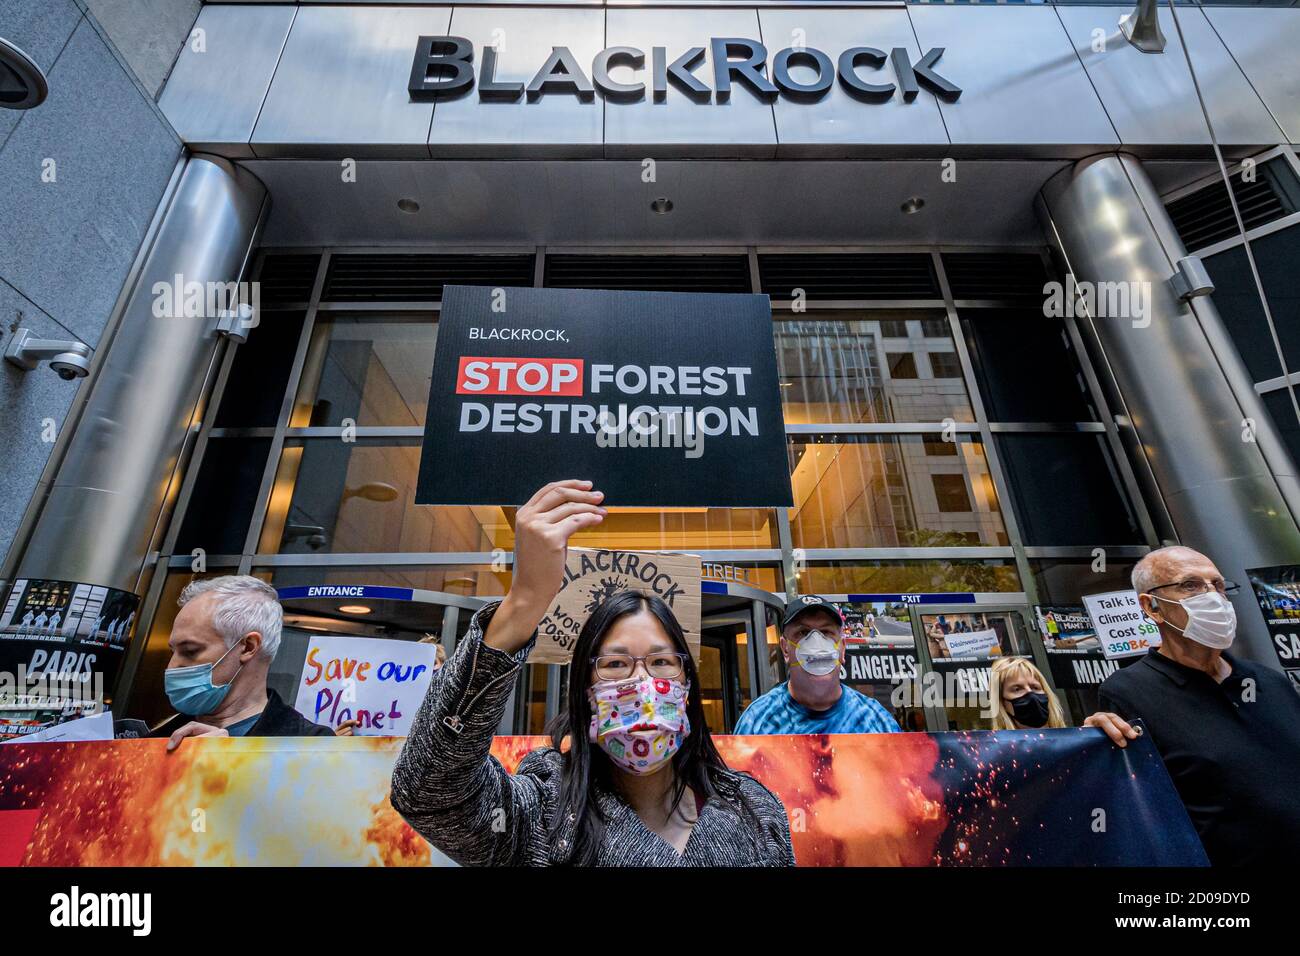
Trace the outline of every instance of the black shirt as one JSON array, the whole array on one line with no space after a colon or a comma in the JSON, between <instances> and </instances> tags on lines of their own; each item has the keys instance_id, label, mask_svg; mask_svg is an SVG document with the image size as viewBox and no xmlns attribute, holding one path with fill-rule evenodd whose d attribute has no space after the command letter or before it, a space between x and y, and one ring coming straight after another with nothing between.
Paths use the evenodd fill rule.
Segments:
<instances>
[{"instance_id":1,"label":"black shirt","mask_svg":"<svg viewBox=\"0 0 1300 956\"><path fill-rule=\"evenodd\" d=\"M1300 697L1285 674L1222 654L1232 671L1221 684L1204 672L1175 662L1154 648L1143 659L1108 676L1099 689L1100 709L1113 711L1127 720L1142 718L1214 866L1277 864L1293 866L1300 857Z\"/></svg>"}]
</instances>

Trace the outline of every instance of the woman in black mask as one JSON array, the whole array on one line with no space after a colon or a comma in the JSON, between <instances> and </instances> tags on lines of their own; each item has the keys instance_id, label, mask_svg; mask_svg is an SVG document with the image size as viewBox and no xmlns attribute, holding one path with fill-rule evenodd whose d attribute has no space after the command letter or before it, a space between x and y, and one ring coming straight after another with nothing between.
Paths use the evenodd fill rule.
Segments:
<instances>
[{"instance_id":1,"label":"woman in black mask","mask_svg":"<svg viewBox=\"0 0 1300 956\"><path fill-rule=\"evenodd\" d=\"M992 730L1054 728L1067 727L1061 706L1037 667L1026 658L1005 657L995 660L991 668L990 695L993 717Z\"/></svg>"},{"instance_id":2,"label":"woman in black mask","mask_svg":"<svg viewBox=\"0 0 1300 956\"><path fill-rule=\"evenodd\" d=\"M993 713L992 730L1054 729L1067 727L1062 707L1041 672L1029 659L1021 657L1003 657L995 660L991 668L990 685L990 700ZM1140 732L1113 712L1097 712L1086 718L1081 726L1101 729L1113 743L1122 748Z\"/></svg>"}]
</instances>

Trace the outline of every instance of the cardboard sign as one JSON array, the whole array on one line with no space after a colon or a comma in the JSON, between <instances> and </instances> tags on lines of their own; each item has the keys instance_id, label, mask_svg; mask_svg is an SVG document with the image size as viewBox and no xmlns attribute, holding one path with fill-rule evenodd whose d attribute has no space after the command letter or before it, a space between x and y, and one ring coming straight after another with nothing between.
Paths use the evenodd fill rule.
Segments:
<instances>
[{"instance_id":1,"label":"cardboard sign","mask_svg":"<svg viewBox=\"0 0 1300 956\"><path fill-rule=\"evenodd\" d=\"M1101 644L1101 650L1108 660L1144 654L1161 643L1158 627L1142 612L1136 592L1132 590L1121 590L1084 596L1084 604Z\"/></svg>"},{"instance_id":2,"label":"cardboard sign","mask_svg":"<svg viewBox=\"0 0 1300 956\"><path fill-rule=\"evenodd\" d=\"M520 505L544 484L559 477L589 478L606 496L606 504L622 506L772 507L792 504L769 299L765 296L449 286L444 288L416 498L417 504Z\"/></svg>"},{"instance_id":3,"label":"cardboard sign","mask_svg":"<svg viewBox=\"0 0 1300 956\"><path fill-rule=\"evenodd\" d=\"M355 719L361 721L352 733L364 736L400 736L408 733L415 714L424 697L436 666L436 645L408 641L323 635L311 637L295 702L295 709L313 722L337 728L345 721Z\"/></svg>"},{"instance_id":4,"label":"cardboard sign","mask_svg":"<svg viewBox=\"0 0 1300 956\"><path fill-rule=\"evenodd\" d=\"M581 549L570 547L567 554L565 582L550 609L539 625L537 645L529 658L530 663L564 664L569 661L583 625L601 602L617 591L630 589L655 594L668 603L682 628L693 657L699 660L701 603L701 562L698 555Z\"/></svg>"}]
</instances>

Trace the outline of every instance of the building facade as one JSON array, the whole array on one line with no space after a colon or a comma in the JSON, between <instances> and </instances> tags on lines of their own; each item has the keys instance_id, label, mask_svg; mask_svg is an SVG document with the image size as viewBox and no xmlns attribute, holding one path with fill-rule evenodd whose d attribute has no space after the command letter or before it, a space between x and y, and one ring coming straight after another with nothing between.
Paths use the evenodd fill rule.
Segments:
<instances>
[{"instance_id":1,"label":"building facade","mask_svg":"<svg viewBox=\"0 0 1300 956\"><path fill-rule=\"evenodd\" d=\"M253 572L280 587L291 621L275 679L291 685L312 632L457 639L473 609L510 586L513 508L415 506L413 498L443 284L767 293L771 299L794 503L790 509L623 509L576 545L699 552L706 565L703 671L712 725L728 729L748 701L781 678L772 612L795 593L829 594L873 616L848 679L889 703L901 675L969 671L943 660L946 633L994 630L1002 653L1030 654L1055 675L1032 610L1123 587L1134 562L1151 548L1178 541L1209 553L1234 582L1250 569L1300 563L1300 423L1290 365L1300 353L1300 306L1288 280L1298 265L1300 77L1289 51L1300 38L1300 10L1191 3L1158 10L1163 51L1119 26L1131 8L1111 5L698 2L205 3L176 25L139 10L120 44L89 3L61 3L65 24L13 0L0 6L0 35L31 53L50 78L46 104L0 118L5 341L22 326L93 347L88 376L78 382L6 366L1 434L10 447L1 579L84 582L140 595L139 618L112 691L115 712L160 718L167 635L179 590L197 575ZM530 667L519 687L512 729L537 732L558 703L562 669ZM210 290L243 281L257 292L244 341L221 334ZM978 714L958 703L891 703L909 727L978 727ZM1250 588L1236 598L1243 655L1279 665ZM1057 682L1077 721L1095 704L1095 681ZM59 166L57 183L40 182L45 158ZM118 97L91 111L92 87Z\"/></svg>"}]
</instances>

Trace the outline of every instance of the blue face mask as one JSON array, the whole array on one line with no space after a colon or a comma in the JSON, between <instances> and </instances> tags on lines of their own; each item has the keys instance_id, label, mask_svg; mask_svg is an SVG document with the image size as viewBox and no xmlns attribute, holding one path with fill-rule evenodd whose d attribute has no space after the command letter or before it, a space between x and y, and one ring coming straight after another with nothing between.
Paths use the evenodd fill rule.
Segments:
<instances>
[{"instance_id":1,"label":"blue face mask","mask_svg":"<svg viewBox=\"0 0 1300 956\"><path fill-rule=\"evenodd\" d=\"M198 716L212 713L223 702L239 672L224 685L213 685L211 678L214 668L234 649L243 645L241 640L226 651L216 662L168 669L164 673L164 686L169 701L179 712L191 716Z\"/></svg>"}]
</instances>

